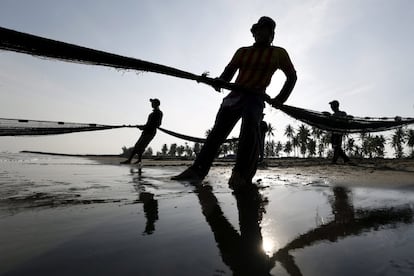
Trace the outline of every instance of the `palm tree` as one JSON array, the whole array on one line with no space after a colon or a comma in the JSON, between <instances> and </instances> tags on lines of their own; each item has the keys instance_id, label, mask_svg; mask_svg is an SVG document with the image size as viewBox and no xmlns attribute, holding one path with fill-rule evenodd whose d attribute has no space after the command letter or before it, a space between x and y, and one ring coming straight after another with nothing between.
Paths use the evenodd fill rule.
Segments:
<instances>
[{"instance_id":1,"label":"palm tree","mask_svg":"<svg viewBox=\"0 0 414 276\"><path fill-rule=\"evenodd\" d=\"M385 144L386 140L384 136L382 135L375 135L373 139L373 144L374 152L376 155L376 157L384 157L385 153Z\"/></svg>"},{"instance_id":2,"label":"palm tree","mask_svg":"<svg viewBox=\"0 0 414 276\"><path fill-rule=\"evenodd\" d=\"M321 157L322 157L324 152L325 152L325 146L323 142L320 142L318 145L318 156Z\"/></svg>"},{"instance_id":3,"label":"palm tree","mask_svg":"<svg viewBox=\"0 0 414 276\"><path fill-rule=\"evenodd\" d=\"M180 158L184 152L185 149L184 146L180 145L181 146L177 146L176 151L177 154Z\"/></svg>"},{"instance_id":4,"label":"palm tree","mask_svg":"<svg viewBox=\"0 0 414 276\"><path fill-rule=\"evenodd\" d=\"M153 151L151 147L149 147L144 151L143 156L152 156L153 155Z\"/></svg>"},{"instance_id":5,"label":"palm tree","mask_svg":"<svg viewBox=\"0 0 414 276\"><path fill-rule=\"evenodd\" d=\"M398 158L402 158L403 156L403 144L405 141L405 133L403 129L401 128L397 128L391 138L391 144L395 151L395 156Z\"/></svg>"},{"instance_id":6,"label":"palm tree","mask_svg":"<svg viewBox=\"0 0 414 276\"><path fill-rule=\"evenodd\" d=\"M294 155L296 158L297 154L297 149L299 146L299 139L297 135L295 135L292 139L292 146L294 150Z\"/></svg>"},{"instance_id":7,"label":"palm tree","mask_svg":"<svg viewBox=\"0 0 414 276\"><path fill-rule=\"evenodd\" d=\"M271 138L272 137L274 136L274 131L277 130L269 123L267 124L268 128L266 132L266 135L268 139L269 142Z\"/></svg>"},{"instance_id":8,"label":"palm tree","mask_svg":"<svg viewBox=\"0 0 414 276\"><path fill-rule=\"evenodd\" d=\"M290 141L287 141L284 146L283 151L289 156L293 149L292 150L292 145Z\"/></svg>"},{"instance_id":9,"label":"palm tree","mask_svg":"<svg viewBox=\"0 0 414 276\"><path fill-rule=\"evenodd\" d=\"M265 145L265 154L266 156L270 156L270 157L274 156L275 152L275 143L272 139L272 141L267 141Z\"/></svg>"},{"instance_id":10,"label":"palm tree","mask_svg":"<svg viewBox=\"0 0 414 276\"><path fill-rule=\"evenodd\" d=\"M367 142L364 141L367 139L368 135L366 132L361 132L363 133L360 133L359 137L361 141L361 154L362 158L364 156L364 152L366 151L364 148L364 142L366 147L367 146Z\"/></svg>"},{"instance_id":11,"label":"palm tree","mask_svg":"<svg viewBox=\"0 0 414 276\"><path fill-rule=\"evenodd\" d=\"M307 150L307 144L309 139L310 133L309 129L306 125L302 124L301 124L297 133L300 147L301 154L304 156Z\"/></svg>"},{"instance_id":12,"label":"palm tree","mask_svg":"<svg viewBox=\"0 0 414 276\"><path fill-rule=\"evenodd\" d=\"M275 156L278 157L279 157L279 153L282 151L283 147L282 143L279 141L276 143L275 150Z\"/></svg>"},{"instance_id":13,"label":"palm tree","mask_svg":"<svg viewBox=\"0 0 414 276\"><path fill-rule=\"evenodd\" d=\"M291 143L292 145L293 143L293 139L295 135L295 133L294 128L289 124L286 126L285 133L284 135L287 136L287 137Z\"/></svg>"},{"instance_id":14,"label":"palm tree","mask_svg":"<svg viewBox=\"0 0 414 276\"><path fill-rule=\"evenodd\" d=\"M190 146L189 146L187 142L185 142L185 149L184 149L186 156L191 157L193 153L193 151Z\"/></svg>"},{"instance_id":15,"label":"palm tree","mask_svg":"<svg viewBox=\"0 0 414 276\"><path fill-rule=\"evenodd\" d=\"M312 156L316 155L316 141L313 139L309 139L307 145L307 149L310 157L314 157Z\"/></svg>"},{"instance_id":16,"label":"palm tree","mask_svg":"<svg viewBox=\"0 0 414 276\"><path fill-rule=\"evenodd\" d=\"M368 156L370 158L374 157L373 156L374 150L373 143L373 139L371 135L369 134L364 133L363 135L362 144L362 154L363 152L364 156Z\"/></svg>"},{"instance_id":17,"label":"palm tree","mask_svg":"<svg viewBox=\"0 0 414 276\"><path fill-rule=\"evenodd\" d=\"M168 149L168 148L167 144L163 144L161 151L163 156L167 155Z\"/></svg>"},{"instance_id":18,"label":"palm tree","mask_svg":"<svg viewBox=\"0 0 414 276\"><path fill-rule=\"evenodd\" d=\"M408 129L410 130L407 130L406 136L407 140L406 142L408 146L409 146L411 150L410 157L413 158L414 158L414 130L412 129Z\"/></svg>"},{"instance_id":19,"label":"palm tree","mask_svg":"<svg viewBox=\"0 0 414 276\"><path fill-rule=\"evenodd\" d=\"M312 126L311 128L311 132L315 142L315 155L316 153L316 148L318 148L318 153L319 157L321 157L324 150L324 145L322 141L322 138L324 133L325 132L320 129L316 127Z\"/></svg>"},{"instance_id":20,"label":"palm tree","mask_svg":"<svg viewBox=\"0 0 414 276\"><path fill-rule=\"evenodd\" d=\"M327 146L331 144L331 137L332 133L330 132L324 132L322 135L321 140L321 144L319 145L323 144L321 145L323 146L319 146L323 148L323 151L325 151L327 147ZM327 155L329 152L328 150L328 152Z\"/></svg>"},{"instance_id":21,"label":"palm tree","mask_svg":"<svg viewBox=\"0 0 414 276\"><path fill-rule=\"evenodd\" d=\"M170 156L176 156L177 150L177 145L178 144L174 143L170 145L170 148L168 154Z\"/></svg>"}]
</instances>

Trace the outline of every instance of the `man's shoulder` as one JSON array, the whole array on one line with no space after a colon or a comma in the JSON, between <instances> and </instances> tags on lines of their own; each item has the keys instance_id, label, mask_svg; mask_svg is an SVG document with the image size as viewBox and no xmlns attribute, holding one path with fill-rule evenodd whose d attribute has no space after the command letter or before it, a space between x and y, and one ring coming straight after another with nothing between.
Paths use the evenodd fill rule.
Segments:
<instances>
[{"instance_id":1,"label":"man's shoulder","mask_svg":"<svg viewBox=\"0 0 414 276\"><path fill-rule=\"evenodd\" d=\"M282 46L277 46L271 45L270 47L275 50L282 51L286 51L285 48L281 47Z\"/></svg>"},{"instance_id":2,"label":"man's shoulder","mask_svg":"<svg viewBox=\"0 0 414 276\"><path fill-rule=\"evenodd\" d=\"M282 51L286 52L286 51L283 47L271 45L267 46L260 49L271 49L277 51ZM241 47L236 51L240 51L253 49L257 49L258 48L253 45L249 45L251 46L243 46Z\"/></svg>"},{"instance_id":3,"label":"man's shoulder","mask_svg":"<svg viewBox=\"0 0 414 276\"><path fill-rule=\"evenodd\" d=\"M155 110L154 111L154 112L160 114L161 115L164 113L159 109Z\"/></svg>"}]
</instances>

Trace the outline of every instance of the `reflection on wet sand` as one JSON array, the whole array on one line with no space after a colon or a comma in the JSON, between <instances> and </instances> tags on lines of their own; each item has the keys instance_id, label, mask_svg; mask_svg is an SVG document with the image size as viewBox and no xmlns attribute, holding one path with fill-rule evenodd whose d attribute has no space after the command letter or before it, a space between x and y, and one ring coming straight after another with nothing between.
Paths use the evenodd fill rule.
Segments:
<instances>
[{"instance_id":1,"label":"reflection on wet sand","mask_svg":"<svg viewBox=\"0 0 414 276\"><path fill-rule=\"evenodd\" d=\"M235 194L239 216L240 234L238 232L225 217L212 190L211 186L206 185L196 187L195 192L197 195L204 215L213 233L222 257L224 263L237 275L268 275L271 268L270 258L266 255L262 247L262 239L260 223L266 202L256 189L246 193Z\"/></svg>"},{"instance_id":2,"label":"reflection on wet sand","mask_svg":"<svg viewBox=\"0 0 414 276\"><path fill-rule=\"evenodd\" d=\"M357 236L365 232L374 231L390 227L396 227L398 223L412 223L413 219L413 210L408 206L404 206L373 209L354 209L352 202L350 198L351 193L348 189L341 187L333 187L333 197L331 201L332 212L334 216L334 220L300 235L275 253L272 257L272 260L280 262L291 275L302 275L299 268L296 264L293 257L288 252L297 249L302 249L318 242L324 241L336 242L339 238L343 238L349 236Z\"/></svg>"},{"instance_id":3,"label":"reflection on wet sand","mask_svg":"<svg viewBox=\"0 0 414 276\"><path fill-rule=\"evenodd\" d=\"M212 191L212 187L208 185L201 185L195 188L203 213L214 235L224 263L232 270L235 275L268 275L277 261L283 266L289 275L303 275L290 251L307 247L321 241L335 242L340 238L351 236L357 236L364 232L374 231L386 228L397 227L398 223L410 224L413 220L413 212L410 206L403 206L373 209L355 209L352 203L350 191L342 187L334 187L331 204L334 220L300 235L280 249L270 257L266 255L263 249L260 223L266 206L267 200L263 198L256 188L248 192L235 194L239 217L240 235L223 214L217 199Z\"/></svg>"},{"instance_id":4,"label":"reflection on wet sand","mask_svg":"<svg viewBox=\"0 0 414 276\"><path fill-rule=\"evenodd\" d=\"M133 177L134 187L138 194L138 199L135 203L143 203L143 209L145 214L146 220L146 224L145 229L143 232L144 236L145 234L149 235L153 234L155 230L155 223L158 219L158 201L154 199L154 194L145 191L145 182L142 177L140 170L137 177Z\"/></svg>"}]
</instances>

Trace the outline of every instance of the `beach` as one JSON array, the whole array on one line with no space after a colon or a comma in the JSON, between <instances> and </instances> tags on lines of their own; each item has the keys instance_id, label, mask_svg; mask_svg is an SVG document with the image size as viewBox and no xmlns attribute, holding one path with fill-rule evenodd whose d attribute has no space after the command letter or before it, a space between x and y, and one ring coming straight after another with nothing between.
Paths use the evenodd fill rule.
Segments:
<instances>
[{"instance_id":1,"label":"beach","mask_svg":"<svg viewBox=\"0 0 414 276\"><path fill-rule=\"evenodd\" d=\"M412 275L414 271L414 259L411 253L414 249L414 160L404 159L355 160L353 165L333 165L326 159L281 158L267 161L267 166L259 168L254 179L256 189L246 194L234 193L227 185L233 164L231 160L217 160L204 181L200 184L169 180L192 163L188 160L166 160L144 159L141 174L135 165L119 165L122 158L115 156L71 156L28 153L0 153L0 275L257 275Z\"/></svg>"}]
</instances>

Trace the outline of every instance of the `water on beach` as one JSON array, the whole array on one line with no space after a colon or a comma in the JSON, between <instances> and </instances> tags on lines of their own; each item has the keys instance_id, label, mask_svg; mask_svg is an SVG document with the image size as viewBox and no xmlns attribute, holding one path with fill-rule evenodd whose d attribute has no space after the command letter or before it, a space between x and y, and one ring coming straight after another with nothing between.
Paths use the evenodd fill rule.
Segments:
<instances>
[{"instance_id":1,"label":"water on beach","mask_svg":"<svg viewBox=\"0 0 414 276\"><path fill-rule=\"evenodd\" d=\"M0 275L394 275L414 275L414 223L414 191L410 189L389 189L350 185L336 185L329 173L324 174L317 170L267 168L258 170L255 179L257 188L235 193L227 185L232 166L214 166L202 184L174 181L169 178L186 168L179 166L144 165L142 173L133 165L104 164L88 158L19 153L0 153Z\"/></svg>"}]
</instances>

